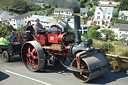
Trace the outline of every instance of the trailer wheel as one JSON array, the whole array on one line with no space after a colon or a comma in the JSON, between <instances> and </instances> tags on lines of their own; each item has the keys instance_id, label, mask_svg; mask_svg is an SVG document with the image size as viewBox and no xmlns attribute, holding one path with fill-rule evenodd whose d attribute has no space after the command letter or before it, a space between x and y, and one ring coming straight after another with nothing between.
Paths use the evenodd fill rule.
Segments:
<instances>
[{"instance_id":1,"label":"trailer wheel","mask_svg":"<svg viewBox=\"0 0 128 85\"><path fill-rule=\"evenodd\" d=\"M44 67L45 61L44 56L44 52L40 44L36 41L31 41L26 43L25 43L22 48L22 59L26 67L31 71L37 71Z\"/></svg>"},{"instance_id":2,"label":"trailer wheel","mask_svg":"<svg viewBox=\"0 0 128 85\"><path fill-rule=\"evenodd\" d=\"M3 51L2 54L2 58L3 58L5 62L9 62L10 60L10 55L9 57L8 51Z\"/></svg>"}]
</instances>

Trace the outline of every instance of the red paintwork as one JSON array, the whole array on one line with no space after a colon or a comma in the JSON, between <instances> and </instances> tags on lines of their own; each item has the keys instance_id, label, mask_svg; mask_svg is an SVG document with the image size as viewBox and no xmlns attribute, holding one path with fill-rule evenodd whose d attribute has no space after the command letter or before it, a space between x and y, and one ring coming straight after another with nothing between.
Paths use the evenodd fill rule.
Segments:
<instances>
[{"instance_id":1,"label":"red paintwork","mask_svg":"<svg viewBox=\"0 0 128 85\"><path fill-rule=\"evenodd\" d=\"M58 35L58 40L59 42L63 42L63 38L62 40L63 36L67 33L63 33L63 34Z\"/></svg>"},{"instance_id":2,"label":"red paintwork","mask_svg":"<svg viewBox=\"0 0 128 85\"><path fill-rule=\"evenodd\" d=\"M38 41L45 46L47 42L47 40L45 36L40 34L39 34L35 37L37 41Z\"/></svg>"},{"instance_id":3,"label":"red paintwork","mask_svg":"<svg viewBox=\"0 0 128 85\"><path fill-rule=\"evenodd\" d=\"M33 49L31 45L29 45L27 49L28 49L26 53L26 59L29 65L33 68L37 68L38 66L38 61L37 63L38 59L38 56L36 55L35 54L36 49L34 47ZM29 58L30 53L32 55L32 59Z\"/></svg>"},{"instance_id":4,"label":"red paintwork","mask_svg":"<svg viewBox=\"0 0 128 85\"><path fill-rule=\"evenodd\" d=\"M56 34L47 34L49 44L50 43L58 43L58 35Z\"/></svg>"}]
</instances>

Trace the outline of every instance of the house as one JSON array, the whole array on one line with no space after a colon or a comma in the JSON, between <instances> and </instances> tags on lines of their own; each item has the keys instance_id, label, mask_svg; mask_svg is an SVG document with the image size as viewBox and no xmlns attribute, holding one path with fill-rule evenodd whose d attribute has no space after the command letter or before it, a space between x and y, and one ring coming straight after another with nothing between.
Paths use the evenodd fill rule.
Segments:
<instances>
[{"instance_id":1,"label":"house","mask_svg":"<svg viewBox=\"0 0 128 85\"><path fill-rule=\"evenodd\" d=\"M69 9L59 8L55 8L54 13L54 15L69 16L72 16L73 12L74 14L73 9ZM88 15L89 9L87 8L80 8L81 16L84 17L88 17Z\"/></svg>"},{"instance_id":2,"label":"house","mask_svg":"<svg viewBox=\"0 0 128 85\"><path fill-rule=\"evenodd\" d=\"M99 1L97 2L98 6L103 6L112 7L116 7L121 4L120 3L120 2L107 1Z\"/></svg>"},{"instance_id":3,"label":"house","mask_svg":"<svg viewBox=\"0 0 128 85\"><path fill-rule=\"evenodd\" d=\"M8 12L4 11L0 11L0 22L4 21L6 17L4 16L10 15Z\"/></svg>"},{"instance_id":4,"label":"house","mask_svg":"<svg viewBox=\"0 0 128 85\"><path fill-rule=\"evenodd\" d=\"M96 7L94 15L93 23L94 25L98 25L102 27L102 26L106 26L105 27L110 25L111 19L114 15L115 11L115 8L113 7Z\"/></svg>"},{"instance_id":5,"label":"house","mask_svg":"<svg viewBox=\"0 0 128 85\"><path fill-rule=\"evenodd\" d=\"M29 21L32 15L32 13L27 13L17 16L14 17L10 19L10 25L11 25L15 28L22 28L26 26L28 21Z\"/></svg>"},{"instance_id":6,"label":"house","mask_svg":"<svg viewBox=\"0 0 128 85\"><path fill-rule=\"evenodd\" d=\"M88 17L88 15L89 9L87 8L80 8L81 16L84 17Z\"/></svg>"},{"instance_id":7,"label":"house","mask_svg":"<svg viewBox=\"0 0 128 85\"><path fill-rule=\"evenodd\" d=\"M119 24L115 23L113 27L113 28L110 29L113 30L115 33L115 37L116 39L120 39L125 38L125 40L128 36L128 24Z\"/></svg>"},{"instance_id":8,"label":"house","mask_svg":"<svg viewBox=\"0 0 128 85\"><path fill-rule=\"evenodd\" d=\"M51 27L49 26L56 24L56 19L55 19L52 17L45 16L37 15L32 15L31 19L30 19L33 26L35 25L36 18L37 19L39 19L41 24L44 26L42 27L49 28Z\"/></svg>"},{"instance_id":9,"label":"house","mask_svg":"<svg viewBox=\"0 0 128 85\"><path fill-rule=\"evenodd\" d=\"M128 10L122 10L124 11L119 11L119 15L118 19L124 20L128 20Z\"/></svg>"},{"instance_id":10,"label":"house","mask_svg":"<svg viewBox=\"0 0 128 85\"><path fill-rule=\"evenodd\" d=\"M67 16L72 16L73 12L73 10L71 9L57 8L55 8L54 13L54 15L58 15Z\"/></svg>"}]
</instances>

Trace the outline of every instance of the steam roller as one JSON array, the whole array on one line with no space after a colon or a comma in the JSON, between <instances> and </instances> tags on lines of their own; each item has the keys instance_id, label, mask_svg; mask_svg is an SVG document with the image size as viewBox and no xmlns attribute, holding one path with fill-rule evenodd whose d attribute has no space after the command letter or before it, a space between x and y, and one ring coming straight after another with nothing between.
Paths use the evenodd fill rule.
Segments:
<instances>
[{"instance_id":1,"label":"steam roller","mask_svg":"<svg viewBox=\"0 0 128 85\"><path fill-rule=\"evenodd\" d=\"M38 34L34 37L33 41L26 42L22 47L22 58L25 65L30 71L39 71L40 69L44 69L45 66L54 66L55 64L55 62L60 61L62 65L66 67L67 69L72 71L74 76L76 77L76 79L82 82L87 82L91 80L95 79L106 74L107 73L109 64L105 56L101 51L101 49L95 48L92 46L93 42L93 40L88 38L83 41L82 42L81 37L78 31L79 28L80 30L80 9L81 8L77 7L73 9L74 13L74 22L75 34L68 31L69 29L68 23L62 23L58 25L53 25L49 28L52 29L59 29L53 32L51 31L53 30L47 31L43 31ZM67 58L68 58L73 61L71 61L70 65L66 66L63 61ZM68 19L67 22L69 21Z\"/></svg>"}]
</instances>

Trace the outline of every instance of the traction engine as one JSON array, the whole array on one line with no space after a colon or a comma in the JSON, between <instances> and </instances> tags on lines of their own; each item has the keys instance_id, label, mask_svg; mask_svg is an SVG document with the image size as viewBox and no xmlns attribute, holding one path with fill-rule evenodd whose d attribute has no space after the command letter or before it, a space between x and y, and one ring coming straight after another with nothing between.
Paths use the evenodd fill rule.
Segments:
<instances>
[{"instance_id":1,"label":"traction engine","mask_svg":"<svg viewBox=\"0 0 128 85\"><path fill-rule=\"evenodd\" d=\"M44 68L44 66L48 66L52 65L53 66L56 61L56 60L60 60L62 64L65 57L66 58L71 58L72 60L71 64L70 66L66 66L66 68L72 71L74 76L80 81L83 82L87 82L91 80L99 77L102 76L107 73L108 69L108 62L104 54L100 52L102 51L101 50L93 47L92 45L93 43L92 39L85 39L84 43L83 41L82 43L81 37L78 31L78 30L80 27L80 8L77 7L73 9L74 13L75 34L73 33L67 32L69 31L65 28L66 29L63 33L62 30L58 25L54 25L50 27L52 28L56 28L62 31L54 34L47 32L41 33L36 35L33 41L26 42L22 47L22 58L25 65L30 71L37 71Z\"/></svg>"}]
</instances>

